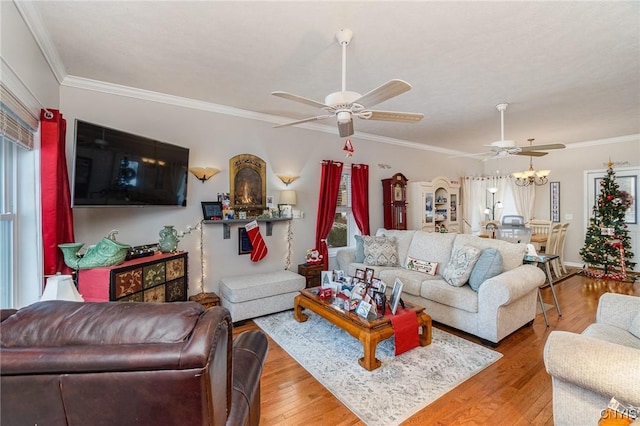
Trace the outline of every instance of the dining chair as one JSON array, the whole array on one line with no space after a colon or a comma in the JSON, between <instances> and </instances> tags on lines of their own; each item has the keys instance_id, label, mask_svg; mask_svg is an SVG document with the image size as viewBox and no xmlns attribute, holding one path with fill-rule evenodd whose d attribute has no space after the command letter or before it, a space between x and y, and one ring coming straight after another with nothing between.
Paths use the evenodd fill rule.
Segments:
<instances>
[{"instance_id":1,"label":"dining chair","mask_svg":"<svg viewBox=\"0 0 640 426\"><path fill-rule=\"evenodd\" d=\"M546 243L549 235L549 232L553 223L551 220L532 219L525 225L532 229L532 237L531 242L535 247L537 252L544 252Z\"/></svg>"},{"instance_id":2,"label":"dining chair","mask_svg":"<svg viewBox=\"0 0 640 426\"><path fill-rule=\"evenodd\" d=\"M546 244L544 252L546 254L558 254L559 249L558 244L560 235L561 223L554 223L551 228L549 234ZM551 264L555 275L559 277L561 275L560 272L559 262L555 261L552 261Z\"/></svg>"},{"instance_id":3,"label":"dining chair","mask_svg":"<svg viewBox=\"0 0 640 426\"><path fill-rule=\"evenodd\" d=\"M559 255L559 259L555 261L559 263L559 267L562 271L564 275L568 272L565 266L563 258L564 248L567 230L570 224L571 223L567 222L563 223L560 229L559 234L557 245L557 254Z\"/></svg>"},{"instance_id":4,"label":"dining chair","mask_svg":"<svg viewBox=\"0 0 640 426\"><path fill-rule=\"evenodd\" d=\"M502 217L502 225L524 227L525 225L524 221L524 217L519 215L506 215Z\"/></svg>"},{"instance_id":5,"label":"dining chair","mask_svg":"<svg viewBox=\"0 0 640 426\"><path fill-rule=\"evenodd\" d=\"M532 232L531 228L515 226L498 226L496 234L496 239L507 241L514 243L521 243L528 244L530 241Z\"/></svg>"}]
</instances>

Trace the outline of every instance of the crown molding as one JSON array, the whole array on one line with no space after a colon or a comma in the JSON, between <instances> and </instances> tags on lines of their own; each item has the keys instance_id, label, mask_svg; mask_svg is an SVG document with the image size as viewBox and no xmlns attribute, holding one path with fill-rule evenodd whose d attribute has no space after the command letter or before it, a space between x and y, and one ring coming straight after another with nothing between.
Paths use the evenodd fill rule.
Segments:
<instances>
[{"instance_id":1,"label":"crown molding","mask_svg":"<svg viewBox=\"0 0 640 426\"><path fill-rule=\"evenodd\" d=\"M57 81L61 84L64 79L67 75L66 69L60 56L52 41L50 34L46 29L40 14L35 6L36 2L28 1L14 1L15 5L34 38Z\"/></svg>"},{"instance_id":2,"label":"crown molding","mask_svg":"<svg viewBox=\"0 0 640 426\"><path fill-rule=\"evenodd\" d=\"M67 75L60 84L63 86L98 92L148 101L221 114L247 119L268 122L274 124L281 124L291 119L268 114L260 113L228 106L145 90L76 76ZM463 152L418 143L361 132L356 132L353 137L355 138L411 148L416 149L453 155L458 155ZM333 126L310 123L306 123L295 126L301 128L336 135L338 130Z\"/></svg>"}]
</instances>

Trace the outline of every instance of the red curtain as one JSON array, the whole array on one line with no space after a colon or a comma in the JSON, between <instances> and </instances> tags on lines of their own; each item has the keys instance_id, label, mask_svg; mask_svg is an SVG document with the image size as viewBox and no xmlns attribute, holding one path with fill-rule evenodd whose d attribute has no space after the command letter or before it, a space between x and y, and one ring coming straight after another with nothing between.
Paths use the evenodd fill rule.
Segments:
<instances>
[{"instance_id":1,"label":"red curtain","mask_svg":"<svg viewBox=\"0 0 640 426\"><path fill-rule=\"evenodd\" d=\"M343 166L343 162L334 162L330 160L324 160L322 164L318 211L316 227L316 248L323 257L324 266L324 270L328 270L328 250L326 240L334 222L337 203L337 199L341 178Z\"/></svg>"},{"instance_id":2,"label":"red curtain","mask_svg":"<svg viewBox=\"0 0 640 426\"><path fill-rule=\"evenodd\" d=\"M369 201L368 190L369 167L365 164L352 164L351 169L351 193L352 209L356 223L362 235L369 235L370 231L369 226L369 210L368 205Z\"/></svg>"},{"instance_id":3,"label":"red curtain","mask_svg":"<svg viewBox=\"0 0 640 426\"><path fill-rule=\"evenodd\" d=\"M65 152L66 121L58 110L41 110L41 192L44 275L52 275L58 272L69 274L72 270L66 266L61 252L57 245L61 243L74 242L73 221L69 183Z\"/></svg>"}]
</instances>

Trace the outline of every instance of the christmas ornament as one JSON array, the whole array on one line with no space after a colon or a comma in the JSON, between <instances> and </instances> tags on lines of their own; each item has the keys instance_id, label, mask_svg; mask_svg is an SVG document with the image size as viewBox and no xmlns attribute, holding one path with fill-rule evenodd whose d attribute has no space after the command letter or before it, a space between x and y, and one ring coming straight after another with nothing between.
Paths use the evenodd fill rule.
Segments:
<instances>
[{"instance_id":1,"label":"christmas ornament","mask_svg":"<svg viewBox=\"0 0 640 426\"><path fill-rule=\"evenodd\" d=\"M350 139L347 139L345 142L343 149L344 152L345 150L346 156L346 157L350 157L352 156L354 152L354 148Z\"/></svg>"}]
</instances>

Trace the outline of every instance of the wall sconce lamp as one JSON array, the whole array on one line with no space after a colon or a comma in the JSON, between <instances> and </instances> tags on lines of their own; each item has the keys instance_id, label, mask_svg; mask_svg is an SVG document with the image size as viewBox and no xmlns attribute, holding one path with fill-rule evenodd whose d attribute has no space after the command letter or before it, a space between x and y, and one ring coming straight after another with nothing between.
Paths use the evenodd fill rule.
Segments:
<instances>
[{"instance_id":1,"label":"wall sconce lamp","mask_svg":"<svg viewBox=\"0 0 640 426\"><path fill-rule=\"evenodd\" d=\"M299 176L291 175L277 175L278 178L287 186L299 178Z\"/></svg>"},{"instance_id":2,"label":"wall sconce lamp","mask_svg":"<svg viewBox=\"0 0 640 426\"><path fill-rule=\"evenodd\" d=\"M188 169L193 175L203 183L208 180L212 177L220 172L220 170L216 168L210 167L192 167Z\"/></svg>"}]
</instances>

